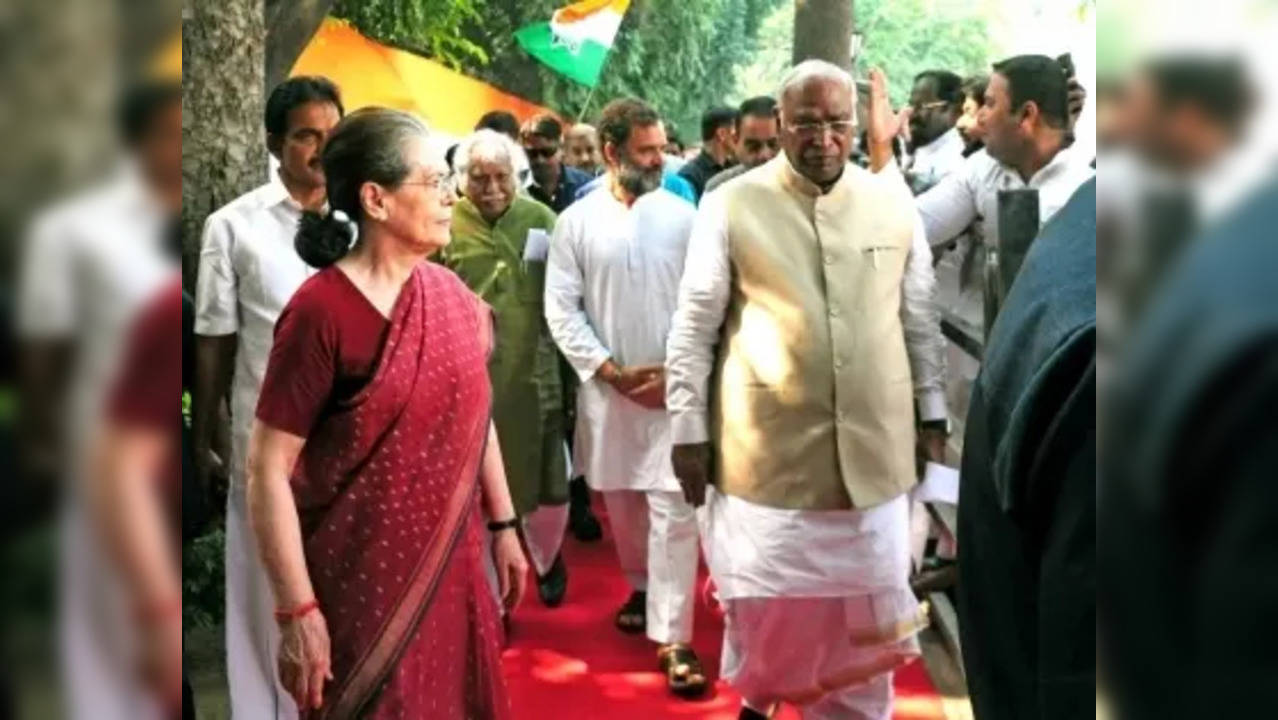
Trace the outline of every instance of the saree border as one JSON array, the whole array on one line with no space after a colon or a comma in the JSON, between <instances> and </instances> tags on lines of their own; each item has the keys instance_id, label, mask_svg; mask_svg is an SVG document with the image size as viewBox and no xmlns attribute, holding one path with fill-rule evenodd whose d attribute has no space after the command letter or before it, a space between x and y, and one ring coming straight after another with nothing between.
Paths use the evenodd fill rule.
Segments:
<instances>
[{"instance_id":1,"label":"saree border","mask_svg":"<svg viewBox=\"0 0 1278 720\"><path fill-rule=\"evenodd\" d=\"M459 482L445 510L444 518L430 546L419 561L414 578L407 586L394 611L387 617L377 638L365 651L344 683L335 694L331 703L326 703L318 716L319 720L353 718L372 698L411 640L412 633L429 607L449 560L466 525L466 516L479 484ZM463 467L463 478L477 475L486 446L485 439L473 465ZM480 438L486 433L490 419L480 425Z\"/></svg>"}]
</instances>

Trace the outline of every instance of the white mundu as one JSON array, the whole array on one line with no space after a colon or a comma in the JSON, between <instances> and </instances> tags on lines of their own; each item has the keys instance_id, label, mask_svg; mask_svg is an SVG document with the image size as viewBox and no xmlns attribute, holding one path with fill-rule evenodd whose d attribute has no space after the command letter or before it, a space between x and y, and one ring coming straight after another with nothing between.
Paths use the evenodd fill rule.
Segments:
<instances>
[{"instance_id":1,"label":"white mundu","mask_svg":"<svg viewBox=\"0 0 1278 720\"><path fill-rule=\"evenodd\" d=\"M646 193L628 208L604 184L565 210L557 223L550 248L545 295L546 318L554 339L583 382L578 395L577 462L594 488L603 492L612 520L621 566L635 591L647 591L648 635L659 643L690 642L698 549L695 511L684 500L671 464L670 420L666 411L643 408L594 376L608 358L623 366L662 365L695 208L664 189Z\"/></svg>"},{"instance_id":2,"label":"white mundu","mask_svg":"<svg viewBox=\"0 0 1278 720\"><path fill-rule=\"evenodd\" d=\"M908 585L908 492L914 483L914 403L925 420L944 417L942 341L936 312L930 250L896 166L878 177L850 164L827 193L800 175L784 155L727 183L704 199L691 240L667 358L667 395L676 444L714 443L719 471L708 493L703 532L708 564L727 614L722 671L750 707L761 711L780 700L802 706L804 718L888 718L891 711L891 670L918 655L915 633L922 625L919 607Z\"/></svg>"},{"instance_id":3,"label":"white mundu","mask_svg":"<svg viewBox=\"0 0 1278 720\"><path fill-rule=\"evenodd\" d=\"M149 691L139 683L128 659L139 648L132 611L127 604L121 581L103 550L80 489L94 432L100 425L106 389L114 378L128 331L139 309L178 268L161 250L168 213L149 191L137 167L130 162L105 184L43 212L33 221L23 258L16 297L15 332L23 340L72 342L73 356L66 396L67 491L60 521L60 648L66 716L75 720L145 720L162 717Z\"/></svg>"},{"instance_id":4,"label":"white mundu","mask_svg":"<svg viewBox=\"0 0 1278 720\"><path fill-rule=\"evenodd\" d=\"M231 486L228 493L225 558L227 670L233 718L297 718L296 705L278 680L276 658L280 634L274 618L274 597L258 554L249 519L245 495L247 446L257 399L273 341L274 324L292 294L314 270L301 261L294 248L294 237L303 210L274 173L270 182L234 200L211 215L206 222L200 254L196 298L195 334L205 336L238 335L231 395Z\"/></svg>"}]
</instances>

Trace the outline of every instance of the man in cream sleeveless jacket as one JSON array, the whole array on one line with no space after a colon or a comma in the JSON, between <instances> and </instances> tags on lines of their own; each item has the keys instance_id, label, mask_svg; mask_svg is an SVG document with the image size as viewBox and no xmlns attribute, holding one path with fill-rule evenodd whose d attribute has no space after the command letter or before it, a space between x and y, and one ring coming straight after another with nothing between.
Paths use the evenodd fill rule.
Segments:
<instances>
[{"instance_id":1,"label":"man in cream sleeveless jacket","mask_svg":"<svg viewBox=\"0 0 1278 720\"><path fill-rule=\"evenodd\" d=\"M874 174L847 163L854 134L854 83L846 72L823 61L807 61L790 70L779 93L783 154L707 195L694 225L667 352L668 406L673 419L673 464L690 503L705 506L704 549L727 616L722 673L744 697L741 718L764 718L779 701L798 705L805 719L890 718L893 670L920 654L915 636L924 619L909 587L908 492L916 481L916 403L925 428L917 434L925 456L939 461L944 451L944 429L943 354L929 247L909 193L891 158L891 140L901 121L890 112L883 75L873 71L869 126Z\"/></svg>"}]
</instances>

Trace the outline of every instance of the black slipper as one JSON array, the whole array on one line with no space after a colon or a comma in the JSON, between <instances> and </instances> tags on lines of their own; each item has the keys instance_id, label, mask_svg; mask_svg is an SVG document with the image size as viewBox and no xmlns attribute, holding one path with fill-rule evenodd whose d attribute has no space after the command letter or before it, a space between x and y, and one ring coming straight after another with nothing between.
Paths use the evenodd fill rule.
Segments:
<instances>
[{"instance_id":1,"label":"black slipper","mask_svg":"<svg viewBox=\"0 0 1278 720\"><path fill-rule=\"evenodd\" d=\"M621 631L630 634L639 634L646 631L646 593L635 591L617 613L615 617L615 624Z\"/></svg>"}]
</instances>

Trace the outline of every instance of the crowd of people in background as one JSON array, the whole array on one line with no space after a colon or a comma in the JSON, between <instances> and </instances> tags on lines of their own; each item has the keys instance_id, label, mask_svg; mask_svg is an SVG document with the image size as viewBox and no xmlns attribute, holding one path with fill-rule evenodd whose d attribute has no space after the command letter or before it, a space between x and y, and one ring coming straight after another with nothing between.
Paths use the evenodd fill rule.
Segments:
<instances>
[{"instance_id":1,"label":"crowd of people in background","mask_svg":"<svg viewBox=\"0 0 1278 720\"><path fill-rule=\"evenodd\" d=\"M911 495L921 462L949 463L945 348L934 266L943 253L978 254L997 240L1000 191L1036 189L1043 238L987 347L962 464L959 547L938 548L932 567L956 566L967 676L978 718L1068 717L1094 702L1095 431L1084 399L1095 386L1095 311L1086 309L1089 233L1095 234L1093 160L1073 151L1073 127L1085 99L1066 62L1031 54L996 62L987 76L966 79L941 68L914 77L907 108L892 109L884 74L873 70L864 84L831 63L803 61L779 79L777 94L705 111L697 148L683 148L658 110L636 97L608 101L591 124L493 111L447 151L413 114L380 107L346 112L339 87L321 77L293 77L272 90L265 110L266 149L279 163L269 181L213 213L203 229L193 298L192 478L227 476L226 638L233 717L511 718L499 650L513 632L529 569L541 603L553 608L572 601L564 535L594 543L603 533L591 501L602 501L630 594L614 613L616 631L646 635L670 692L695 699L720 675L743 696L743 719L766 718L785 702L810 719L891 717L893 671L921 655L917 635L928 621L911 582ZM722 668L706 668L691 647L698 562L704 558L726 620ZM139 568L140 608L167 614L169 584ZM123 698L114 709L79 707L82 717L145 717ZM1171 127L1159 157L1183 158ZM150 417L121 399L113 418ZM1165 75L1149 74L1151 92L1171 93ZM30 316L32 329L58 319Z\"/></svg>"}]
</instances>

